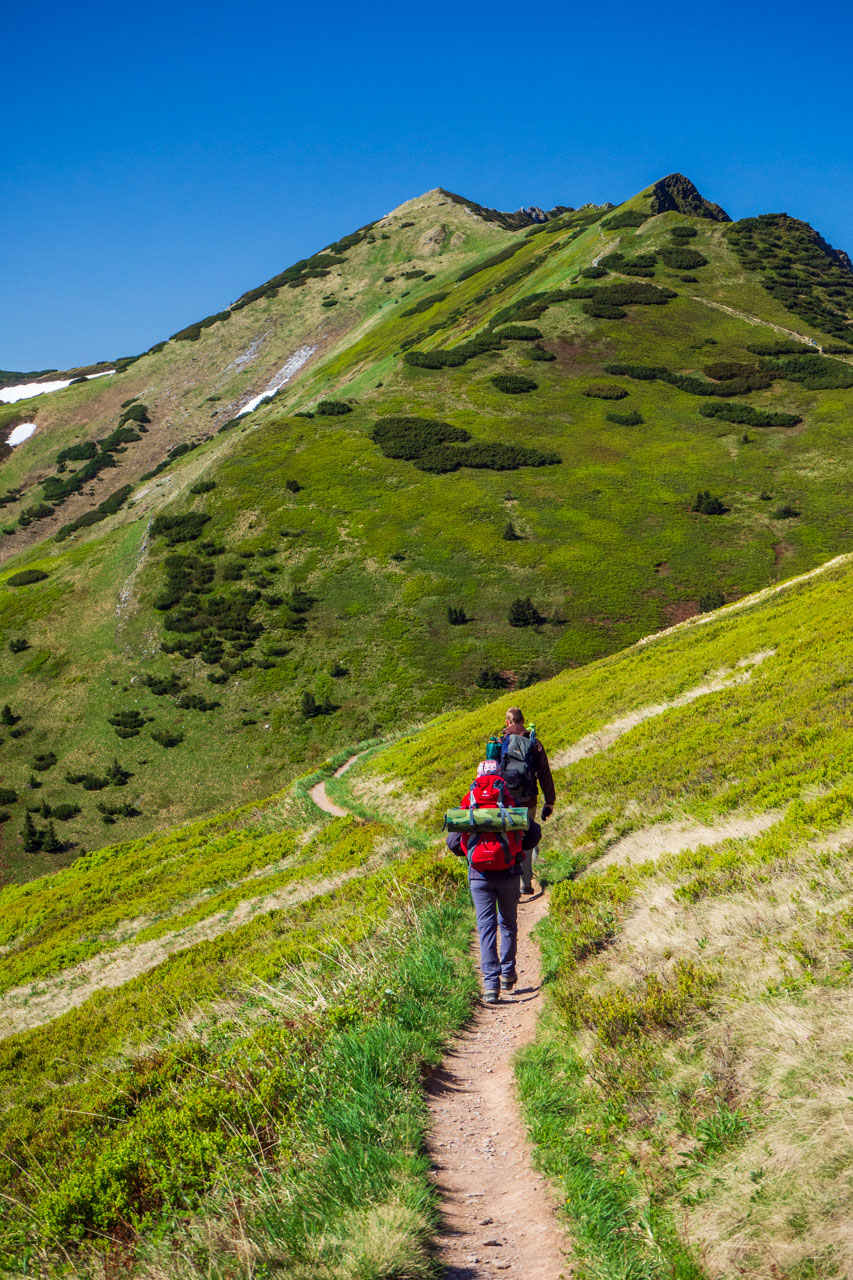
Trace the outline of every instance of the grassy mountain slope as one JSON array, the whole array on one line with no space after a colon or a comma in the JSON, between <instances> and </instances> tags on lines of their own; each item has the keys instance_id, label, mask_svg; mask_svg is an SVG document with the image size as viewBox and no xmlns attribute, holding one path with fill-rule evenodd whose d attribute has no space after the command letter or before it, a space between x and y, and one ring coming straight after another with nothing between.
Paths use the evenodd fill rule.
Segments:
<instances>
[{"instance_id":1,"label":"grassy mountain slope","mask_svg":"<svg viewBox=\"0 0 853 1280\"><path fill-rule=\"evenodd\" d=\"M60 873L0 893L0 1047L6 1211L0 1251L12 1272L25 1255L31 1272L88 1274L98 1254L152 1277L169 1259L187 1277L230 1266L235 1274L346 1276L429 1274L425 1248L436 1219L422 1151L421 1071L464 1017L474 987L465 950L469 915L456 864L440 855L438 816L464 787L489 731L500 724L506 698L367 750L349 773L329 785L355 816L328 820L305 797L311 777L262 804L91 854ZM544 942L551 1011L519 1075L541 1161L562 1187L580 1275L824 1277L849 1273L849 1065L851 770L849 691L853 651L848 622L853 565L848 560L524 691L524 708L550 750L559 807L546 832L544 874L554 885Z\"/></svg>"},{"instance_id":2,"label":"grassy mountain slope","mask_svg":"<svg viewBox=\"0 0 853 1280\"><path fill-rule=\"evenodd\" d=\"M10 492L0 590L0 701L17 721L0 728L4 776L16 798L3 805L3 874L14 880L63 864L105 839L105 823L128 837L272 791L301 767L354 740L399 729L418 719L601 657L674 620L807 568L848 547L849 409L853 368L844 352L828 355L849 315L851 275L838 254L790 218L730 224L683 179L672 178L614 209L570 210L525 227L436 189L239 300L229 312L105 378L2 410L2 422L37 420L39 431L2 464ZM148 420L108 447L113 462L46 513L14 523L49 493L35 482L54 473L61 486L89 462L50 468L59 450L110 436L136 396ZM274 399L235 423L235 415L292 357L316 348ZM24 809L29 805L38 834L53 820L60 850L23 848ZM101 520L56 542L52 535L116 491ZM508 394L492 381L501 377L530 379L532 389ZM120 795L104 783L114 759L128 777ZM10 577L29 568L49 575L28 585L8 586ZM160 519L194 514L207 522L166 529Z\"/></svg>"}]
</instances>

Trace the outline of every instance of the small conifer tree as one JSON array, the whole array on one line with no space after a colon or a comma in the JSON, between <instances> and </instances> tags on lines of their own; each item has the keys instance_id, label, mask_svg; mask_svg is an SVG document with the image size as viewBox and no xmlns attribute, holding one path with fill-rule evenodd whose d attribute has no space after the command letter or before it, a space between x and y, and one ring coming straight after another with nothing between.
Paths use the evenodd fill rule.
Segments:
<instances>
[{"instance_id":1,"label":"small conifer tree","mask_svg":"<svg viewBox=\"0 0 853 1280\"><path fill-rule=\"evenodd\" d=\"M0 723L6 726L13 726L16 722L17 719L12 712L9 704L5 704L0 711Z\"/></svg>"},{"instance_id":2,"label":"small conifer tree","mask_svg":"<svg viewBox=\"0 0 853 1280\"><path fill-rule=\"evenodd\" d=\"M46 828L41 834L41 846L43 850L48 853L55 853L61 851L61 843L57 836L52 819L47 822Z\"/></svg>"},{"instance_id":3,"label":"small conifer tree","mask_svg":"<svg viewBox=\"0 0 853 1280\"><path fill-rule=\"evenodd\" d=\"M42 833L36 828L31 814L26 812L23 831L23 847L26 852L35 852L42 848Z\"/></svg>"},{"instance_id":4,"label":"small conifer tree","mask_svg":"<svg viewBox=\"0 0 853 1280\"><path fill-rule=\"evenodd\" d=\"M512 541L521 540L521 535L519 535L514 525L511 521L508 521L503 532L503 540Z\"/></svg>"},{"instance_id":5,"label":"small conifer tree","mask_svg":"<svg viewBox=\"0 0 853 1280\"><path fill-rule=\"evenodd\" d=\"M317 715L318 710L316 700L313 694L309 690L302 693L301 704L301 711L304 718L312 718Z\"/></svg>"}]
</instances>

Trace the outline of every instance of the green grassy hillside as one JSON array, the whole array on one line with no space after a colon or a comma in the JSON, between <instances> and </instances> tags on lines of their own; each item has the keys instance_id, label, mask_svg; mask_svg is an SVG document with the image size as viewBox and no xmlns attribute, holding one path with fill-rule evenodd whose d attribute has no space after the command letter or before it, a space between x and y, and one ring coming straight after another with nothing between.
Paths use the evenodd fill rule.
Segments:
<instances>
[{"instance_id":1,"label":"green grassy hillside","mask_svg":"<svg viewBox=\"0 0 853 1280\"><path fill-rule=\"evenodd\" d=\"M507 697L465 714L448 714L390 744L362 743L356 766L328 786L354 813L331 820L314 809L306 789L357 747L265 802L90 854L57 874L0 891L0 1060L4 1211L0 1256L9 1274L91 1275L118 1268L142 1274L348 1277L427 1276L436 1205L423 1154L422 1072L465 1018L475 986L466 950L471 918L457 864L441 854L440 811L465 788L488 733L500 724ZM542 876L553 884L543 936L550 1007L535 1047L520 1062L520 1085L542 1165L559 1186L581 1277L832 1277L850 1273L849 1135L850 850L853 813L849 705L853 650L848 623L853 567L849 559L523 691L524 708L550 750L559 802L543 843Z\"/></svg>"},{"instance_id":2,"label":"green grassy hillside","mask_svg":"<svg viewBox=\"0 0 853 1280\"><path fill-rule=\"evenodd\" d=\"M0 754L3 776L2 874L17 881L64 865L114 834L128 839L265 794L354 739L389 733L617 651L640 636L821 562L848 547L849 415L853 368L841 338L849 327L853 280L845 260L803 224L782 216L730 224L683 179L667 179L619 207L561 212L530 226L435 190L355 233L102 379L0 409L0 426L35 420L38 432L6 457L0 596ZM246 417L235 416L285 368L293 372L275 396Z\"/></svg>"}]
</instances>

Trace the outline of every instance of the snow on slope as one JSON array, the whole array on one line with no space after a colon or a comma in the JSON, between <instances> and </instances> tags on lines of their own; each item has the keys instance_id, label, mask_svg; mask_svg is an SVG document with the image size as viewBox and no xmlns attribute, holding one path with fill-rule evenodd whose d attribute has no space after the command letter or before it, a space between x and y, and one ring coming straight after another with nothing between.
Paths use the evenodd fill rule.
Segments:
<instances>
[{"instance_id":1,"label":"snow on slope","mask_svg":"<svg viewBox=\"0 0 853 1280\"><path fill-rule=\"evenodd\" d=\"M70 385L73 379L46 382L36 382L0 388L0 403L11 404L19 401L62 389ZM103 372L86 376L86 381L112 374L116 370L108 370Z\"/></svg>"},{"instance_id":2,"label":"snow on slope","mask_svg":"<svg viewBox=\"0 0 853 1280\"><path fill-rule=\"evenodd\" d=\"M307 361L317 348L313 346L302 346L289 358L260 394L254 397L244 406L239 411L237 416L243 416L255 410L262 401L275 395L294 375Z\"/></svg>"},{"instance_id":3,"label":"snow on slope","mask_svg":"<svg viewBox=\"0 0 853 1280\"><path fill-rule=\"evenodd\" d=\"M13 447L23 442L32 436L36 429L36 423L23 423L16 426L6 440L6 444Z\"/></svg>"}]
</instances>

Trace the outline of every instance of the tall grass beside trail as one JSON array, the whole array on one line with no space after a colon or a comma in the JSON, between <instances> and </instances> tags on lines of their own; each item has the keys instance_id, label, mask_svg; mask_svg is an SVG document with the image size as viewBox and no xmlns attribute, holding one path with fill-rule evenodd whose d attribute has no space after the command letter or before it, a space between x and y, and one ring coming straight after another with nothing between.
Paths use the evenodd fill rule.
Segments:
<instances>
[{"instance_id":1,"label":"tall grass beside trail","mask_svg":"<svg viewBox=\"0 0 853 1280\"><path fill-rule=\"evenodd\" d=\"M18 1150L7 1132L6 1157L18 1160L19 1174L0 1237L0 1265L6 1274L89 1276L109 1274L187 1277L288 1276L316 1280L376 1280L380 1277L426 1277L433 1273L427 1246L437 1223L436 1199L422 1147L426 1116L422 1081L468 1014L477 985L466 955L471 926L467 895L452 877L442 890L440 878L407 894L394 921L358 948L340 947L325 965L286 970L276 982L258 983L228 1017L212 1017L193 1033L177 1034L116 1070L105 1065L98 1087L93 1087L88 1121L68 1113L77 1132L54 1152Z\"/></svg>"}]
</instances>

